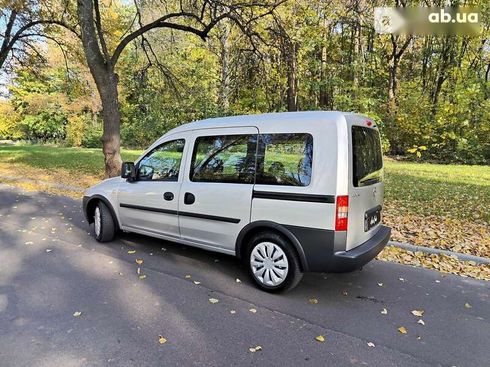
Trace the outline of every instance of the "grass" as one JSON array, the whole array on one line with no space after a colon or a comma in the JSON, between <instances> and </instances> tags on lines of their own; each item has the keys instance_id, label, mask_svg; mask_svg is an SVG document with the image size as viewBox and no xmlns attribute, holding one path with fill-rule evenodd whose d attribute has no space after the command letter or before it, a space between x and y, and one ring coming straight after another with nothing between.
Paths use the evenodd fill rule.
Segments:
<instances>
[{"instance_id":1,"label":"grass","mask_svg":"<svg viewBox=\"0 0 490 367\"><path fill-rule=\"evenodd\" d=\"M490 166L451 165L420 163L399 162L388 159L385 164L386 190L386 200L393 203L398 202L402 208L414 213L426 216L433 215L459 219L490 222Z\"/></svg>"},{"instance_id":2,"label":"grass","mask_svg":"<svg viewBox=\"0 0 490 367\"><path fill-rule=\"evenodd\" d=\"M85 174L93 176L103 176L104 162L101 149L73 148L68 148L48 146L26 145L0 145L0 163L11 163L23 165L36 169L49 170L65 170L74 174ZM122 150L122 156L123 160L134 160L143 152L135 150Z\"/></svg>"}]
</instances>

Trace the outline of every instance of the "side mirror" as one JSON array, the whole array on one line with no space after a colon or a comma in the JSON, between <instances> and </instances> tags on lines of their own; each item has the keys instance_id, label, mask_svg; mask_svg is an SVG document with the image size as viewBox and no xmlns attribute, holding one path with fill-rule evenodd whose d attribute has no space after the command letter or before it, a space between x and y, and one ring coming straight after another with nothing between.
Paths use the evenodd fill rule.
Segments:
<instances>
[{"instance_id":1,"label":"side mirror","mask_svg":"<svg viewBox=\"0 0 490 367\"><path fill-rule=\"evenodd\" d=\"M136 179L136 175L134 163L132 162L126 162L122 163L121 173L121 177L124 178L129 179L127 180L132 181Z\"/></svg>"}]
</instances>

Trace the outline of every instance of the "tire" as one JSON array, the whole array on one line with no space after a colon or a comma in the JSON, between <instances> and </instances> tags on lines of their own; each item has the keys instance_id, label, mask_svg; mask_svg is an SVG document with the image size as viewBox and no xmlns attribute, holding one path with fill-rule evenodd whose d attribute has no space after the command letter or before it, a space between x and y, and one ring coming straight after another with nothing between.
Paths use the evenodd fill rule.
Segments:
<instances>
[{"instance_id":1,"label":"tire","mask_svg":"<svg viewBox=\"0 0 490 367\"><path fill-rule=\"evenodd\" d=\"M252 279L259 288L265 291L273 293L278 292L283 292L291 290L298 285L303 276L300 266L300 262L297 253L290 243L280 235L276 233L267 231L258 233L252 237L248 244L245 261L248 271ZM264 262L265 266L261 266Z\"/></svg>"},{"instance_id":2,"label":"tire","mask_svg":"<svg viewBox=\"0 0 490 367\"><path fill-rule=\"evenodd\" d=\"M116 231L114 219L108 207L102 201L98 201L95 207L94 212L93 221L94 219L94 233L95 237L98 242L108 242L113 240Z\"/></svg>"}]
</instances>

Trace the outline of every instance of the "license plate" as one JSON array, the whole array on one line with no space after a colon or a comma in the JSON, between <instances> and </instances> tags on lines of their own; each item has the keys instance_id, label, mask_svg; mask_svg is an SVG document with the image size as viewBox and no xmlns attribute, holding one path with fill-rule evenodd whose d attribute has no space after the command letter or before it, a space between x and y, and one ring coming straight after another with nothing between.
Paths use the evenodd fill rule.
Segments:
<instances>
[{"instance_id":1,"label":"license plate","mask_svg":"<svg viewBox=\"0 0 490 367\"><path fill-rule=\"evenodd\" d=\"M381 207L377 207L375 208L370 210L365 213L364 220L364 228L365 232L368 231L379 223L380 223L381 217Z\"/></svg>"}]
</instances>

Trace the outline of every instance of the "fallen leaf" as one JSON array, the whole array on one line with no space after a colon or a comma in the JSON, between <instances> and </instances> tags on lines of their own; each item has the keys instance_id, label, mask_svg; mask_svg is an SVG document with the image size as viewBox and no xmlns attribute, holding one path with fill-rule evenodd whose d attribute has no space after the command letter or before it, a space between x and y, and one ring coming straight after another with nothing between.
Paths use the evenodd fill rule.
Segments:
<instances>
[{"instance_id":1,"label":"fallen leaf","mask_svg":"<svg viewBox=\"0 0 490 367\"><path fill-rule=\"evenodd\" d=\"M401 282L405 282L405 279L403 278L398 278Z\"/></svg>"},{"instance_id":2,"label":"fallen leaf","mask_svg":"<svg viewBox=\"0 0 490 367\"><path fill-rule=\"evenodd\" d=\"M137 269L137 274L139 275L141 273L141 269L139 266Z\"/></svg>"},{"instance_id":3,"label":"fallen leaf","mask_svg":"<svg viewBox=\"0 0 490 367\"><path fill-rule=\"evenodd\" d=\"M143 262L143 259L136 259L135 262L139 265L143 264L144 260Z\"/></svg>"},{"instance_id":4,"label":"fallen leaf","mask_svg":"<svg viewBox=\"0 0 490 367\"><path fill-rule=\"evenodd\" d=\"M412 310L411 313L415 316L422 317L424 313L424 310Z\"/></svg>"},{"instance_id":5,"label":"fallen leaf","mask_svg":"<svg viewBox=\"0 0 490 367\"><path fill-rule=\"evenodd\" d=\"M146 277L146 275L139 275L139 279L145 279Z\"/></svg>"},{"instance_id":6,"label":"fallen leaf","mask_svg":"<svg viewBox=\"0 0 490 367\"><path fill-rule=\"evenodd\" d=\"M342 295L347 296L348 294L348 293L345 289L343 292L342 290Z\"/></svg>"},{"instance_id":7,"label":"fallen leaf","mask_svg":"<svg viewBox=\"0 0 490 367\"><path fill-rule=\"evenodd\" d=\"M255 346L257 347L250 347L249 350L250 352L254 353L258 351L261 351L262 349L263 348L259 345Z\"/></svg>"},{"instance_id":8,"label":"fallen leaf","mask_svg":"<svg viewBox=\"0 0 490 367\"><path fill-rule=\"evenodd\" d=\"M366 344L370 347L375 347L375 344L371 342L369 342Z\"/></svg>"},{"instance_id":9,"label":"fallen leaf","mask_svg":"<svg viewBox=\"0 0 490 367\"><path fill-rule=\"evenodd\" d=\"M231 315L232 314L235 314L237 312L234 310L230 310Z\"/></svg>"},{"instance_id":10,"label":"fallen leaf","mask_svg":"<svg viewBox=\"0 0 490 367\"><path fill-rule=\"evenodd\" d=\"M191 277L191 275L185 275L185 279L190 279Z\"/></svg>"},{"instance_id":11,"label":"fallen leaf","mask_svg":"<svg viewBox=\"0 0 490 367\"><path fill-rule=\"evenodd\" d=\"M75 317L77 317L81 316L82 313L79 311L77 311L73 313L74 318Z\"/></svg>"},{"instance_id":12,"label":"fallen leaf","mask_svg":"<svg viewBox=\"0 0 490 367\"><path fill-rule=\"evenodd\" d=\"M316 340L319 342L323 342L321 343L325 342L325 337L323 335L319 335L315 337L315 341Z\"/></svg>"},{"instance_id":13,"label":"fallen leaf","mask_svg":"<svg viewBox=\"0 0 490 367\"><path fill-rule=\"evenodd\" d=\"M407 329L404 327L402 326L398 328L398 331L403 334L407 334Z\"/></svg>"},{"instance_id":14,"label":"fallen leaf","mask_svg":"<svg viewBox=\"0 0 490 367\"><path fill-rule=\"evenodd\" d=\"M134 250L130 250L126 253L131 254L133 254L137 252Z\"/></svg>"},{"instance_id":15,"label":"fallen leaf","mask_svg":"<svg viewBox=\"0 0 490 367\"><path fill-rule=\"evenodd\" d=\"M27 241L29 242L25 242L25 245L31 245L34 243L31 241Z\"/></svg>"},{"instance_id":16,"label":"fallen leaf","mask_svg":"<svg viewBox=\"0 0 490 367\"><path fill-rule=\"evenodd\" d=\"M48 253L52 251L52 249L46 249L47 254Z\"/></svg>"},{"instance_id":17,"label":"fallen leaf","mask_svg":"<svg viewBox=\"0 0 490 367\"><path fill-rule=\"evenodd\" d=\"M383 285L383 283L378 283L377 282L378 286L382 287Z\"/></svg>"},{"instance_id":18,"label":"fallen leaf","mask_svg":"<svg viewBox=\"0 0 490 367\"><path fill-rule=\"evenodd\" d=\"M388 312L386 308L384 308L381 310L381 314L382 314L386 315Z\"/></svg>"},{"instance_id":19,"label":"fallen leaf","mask_svg":"<svg viewBox=\"0 0 490 367\"><path fill-rule=\"evenodd\" d=\"M236 278L236 283L241 283L241 280L238 278Z\"/></svg>"},{"instance_id":20,"label":"fallen leaf","mask_svg":"<svg viewBox=\"0 0 490 367\"><path fill-rule=\"evenodd\" d=\"M258 311L254 308L252 308L248 310L252 313L256 313Z\"/></svg>"},{"instance_id":21,"label":"fallen leaf","mask_svg":"<svg viewBox=\"0 0 490 367\"><path fill-rule=\"evenodd\" d=\"M161 344L165 344L167 341L167 339L161 335L159 335L158 340L159 343Z\"/></svg>"},{"instance_id":22,"label":"fallen leaf","mask_svg":"<svg viewBox=\"0 0 490 367\"><path fill-rule=\"evenodd\" d=\"M209 298L209 302L213 304L215 304L219 302L219 300L215 298Z\"/></svg>"},{"instance_id":23,"label":"fallen leaf","mask_svg":"<svg viewBox=\"0 0 490 367\"><path fill-rule=\"evenodd\" d=\"M421 319L419 319L417 323L423 325L425 325L425 322Z\"/></svg>"},{"instance_id":24,"label":"fallen leaf","mask_svg":"<svg viewBox=\"0 0 490 367\"><path fill-rule=\"evenodd\" d=\"M468 303L465 303L464 307L465 305L465 308L469 309L472 308L472 305Z\"/></svg>"},{"instance_id":25,"label":"fallen leaf","mask_svg":"<svg viewBox=\"0 0 490 367\"><path fill-rule=\"evenodd\" d=\"M194 284L197 285L201 284L201 282L199 281L194 281Z\"/></svg>"},{"instance_id":26,"label":"fallen leaf","mask_svg":"<svg viewBox=\"0 0 490 367\"><path fill-rule=\"evenodd\" d=\"M310 304L318 304L318 300L315 298L310 298L309 301Z\"/></svg>"}]
</instances>

